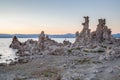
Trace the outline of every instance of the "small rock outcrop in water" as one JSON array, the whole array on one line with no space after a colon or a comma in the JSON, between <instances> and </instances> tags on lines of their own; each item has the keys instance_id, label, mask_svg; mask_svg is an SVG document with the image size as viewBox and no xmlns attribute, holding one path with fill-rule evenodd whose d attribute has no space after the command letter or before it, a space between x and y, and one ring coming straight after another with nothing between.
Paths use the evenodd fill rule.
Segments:
<instances>
[{"instance_id":1,"label":"small rock outcrop in water","mask_svg":"<svg viewBox=\"0 0 120 80\"><path fill-rule=\"evenodd\" d=\"M10 48L17 49L18 49L18 51L16 54L18 57L19 55L18 62L23 63L21 62L25 63L30 60L31 60L31 57L30 56L47 54L51 54L54 53L55 54L56 49L59 45L59 43L55 41L50 39L47 35L44 34L44 31L42 31L39 37L38 41L33 41L35 40L30 39L22 43L18 40L16 36L12 38L14 39L13 40L10 46Z\"/></svg>"},{"instance_id":2,"label":"small rock outcrop in water","mask_svg":"<svg viewBox=\"0 0 120 80\"><path fill-rule=\"evenodd\" d=\"M17 49L19 49L20 48L22 44L21 43L17 38L18 37L14 36L12 41L12 45L11 43L10 48Z\"/></svg>"}]
</instances>

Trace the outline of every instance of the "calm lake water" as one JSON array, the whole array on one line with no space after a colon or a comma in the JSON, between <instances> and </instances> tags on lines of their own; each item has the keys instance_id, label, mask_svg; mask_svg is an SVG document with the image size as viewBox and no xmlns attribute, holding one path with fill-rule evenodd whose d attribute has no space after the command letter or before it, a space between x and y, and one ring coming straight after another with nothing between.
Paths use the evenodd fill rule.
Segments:
<instances>
[{"instance_id":1,"label":"calm lake water","mask_svg":"<svg viewBox=\"0 0 120 80\"><path fill-rule=\"evenodd\" d=\"M14 59L16 57L15 54L15 53L17 50L9 48L10 43L11 45L12 39L13 38L0 38L0 55L2 55L0 58L0 63L3 63L7 61L5 60ZM51 38L54 40L60 43L64 42L62 41L66 39L67 40L68 40L73 43L75 40L75 38ZM19 38L18 37L19 41L23 42L29 39L38 40L38 38Z\"/></svg>"}]
</instances>

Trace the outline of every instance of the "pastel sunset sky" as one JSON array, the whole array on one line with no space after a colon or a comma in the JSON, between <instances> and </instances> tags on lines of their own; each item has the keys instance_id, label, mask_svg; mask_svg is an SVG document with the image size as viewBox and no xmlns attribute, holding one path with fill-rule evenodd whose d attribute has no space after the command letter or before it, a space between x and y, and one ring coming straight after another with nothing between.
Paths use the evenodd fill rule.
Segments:
<instances>
[{"instance_id":1,"label":"pastel sunset sky","mask_svg":"<svg viewBox=\"0 0 120 80\"><path fill-rule=\"evenodd\" d=\"M89 16L90 18L90 29L95 30L98 23L98 19L101 18L106 18L106 25L110 28L112 29L112 33L120 33L120 0L0 0L0 33L14 34L18 33L17 34L21 33L22 34L37 34L41 32L43 30L48 34L59 34L70 33L74 33L77 31L82 31L80 30L84 27L80 24L83 22L84 22L83 16Z\"/></svg>"}]
</instances>

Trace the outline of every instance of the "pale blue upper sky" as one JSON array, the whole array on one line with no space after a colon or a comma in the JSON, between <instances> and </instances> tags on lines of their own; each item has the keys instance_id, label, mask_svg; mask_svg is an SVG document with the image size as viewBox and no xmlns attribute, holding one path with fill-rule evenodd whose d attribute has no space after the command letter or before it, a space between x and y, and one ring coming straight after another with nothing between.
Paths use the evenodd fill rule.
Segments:
<instances>
[{"instance_id":1,"label":"pale blue upper sky","mask_svg":"<svg viewBox=\"0 0 120 80\"><path fill-rule=\"evenodd\" d=\"M54 34L59 33L57 34L66 33L74 33L77 31L81 31L82 27L81 23L83 22L83 16L89 16L90 18L90 28L93 30L95 30L98 23L98 19L101 18L106 18L107 23L106 25L110 28L112 29L113 33L120 33L120 0L0 0L0 33L40 33L42 29L43 30L47 33L50 34Z\"/></svg>"}]
</instances>

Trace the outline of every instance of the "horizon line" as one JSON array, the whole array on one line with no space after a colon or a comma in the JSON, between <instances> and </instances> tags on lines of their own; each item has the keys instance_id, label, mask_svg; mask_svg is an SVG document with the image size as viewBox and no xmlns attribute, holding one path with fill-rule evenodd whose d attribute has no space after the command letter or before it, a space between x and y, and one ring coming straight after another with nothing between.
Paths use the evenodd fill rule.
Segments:
<instances>
[{"instance_id":1,"label":"horizon line","mask_svg":"<svg viewBox=\"0 0 120 80\"><path fill-rule=\"evenodd\" d=\"M15 33L11 34L7 33L0 33L0 34L13 35L18 34L16 35L21 34L28 35L37 34L41 34L39 33ZM44 33L47 35L59 35L72 34L76 34L74 33L60 33L62 34L58 33L52 34L48 34ZM111 33L114 34L120 34L120 32L118 33Z\"/></svg>"}]
</instances>

